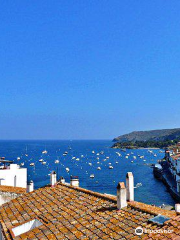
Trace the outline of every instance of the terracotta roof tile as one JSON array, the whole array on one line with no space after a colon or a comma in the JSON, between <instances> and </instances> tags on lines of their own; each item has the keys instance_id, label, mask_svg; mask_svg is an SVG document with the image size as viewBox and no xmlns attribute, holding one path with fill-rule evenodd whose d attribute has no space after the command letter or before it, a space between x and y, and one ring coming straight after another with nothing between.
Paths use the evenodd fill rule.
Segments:
<instances>
[{"instance_id":1,"label":"terracotta roof tile","mask_svg":"<svg viewBox=\"0 0 180 240\"><path fill-rule=\"evenodd\" d=\"M26 189L25 188L17 187L8 186L0 185L0 191L2 192L6 192L13 193L22 194L26 193Z\"/></svg>"},{"instance_id":2,"label":"terracotta roof tile","mask_svg":"<svg viewBox=\"0 0 180 240\"><path fill-rule=\"evenodd\" d=\"M16 226L33 219L37 219L42 222L41 226L14 238L15 240L26 239L69 239L73 240L80 239L129 239L133 240L140 239L164 239L171 235L165 234L150 234L144 233L140 237L135 234L136 227L140 226L147 229L172 229L173 231L172 236L175 237L179 236L180 228L180 216L176 216L175 212L171 211L167 211L162 209L141 203L135 202L130 202L126 208L118 211L116 203L116 197L97 193L77 187L72 187L68 185L58 184L54 187L47 186L30 193L27 193L3 205L0 209L0 220L6 239L12 239L9 230ZM168 221L162 227L148 222L149 219L158 214L161 214L172 218Z\"/></svg>"}]
</instances>

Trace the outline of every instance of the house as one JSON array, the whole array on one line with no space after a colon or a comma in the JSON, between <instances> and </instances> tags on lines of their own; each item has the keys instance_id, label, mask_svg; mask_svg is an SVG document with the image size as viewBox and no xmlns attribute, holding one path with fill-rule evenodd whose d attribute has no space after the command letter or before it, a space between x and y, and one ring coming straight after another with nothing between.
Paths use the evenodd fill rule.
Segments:
<instances>
[{"instance_id":1,"label":"house","mask_svg":"<svg viewBox=\"0 0 180 240\"><path fill-rule=\"evenodd\" d=\"M126 177L126 184L121 182L117 185L117 196L102 194L87 190L79 187L79 181L78 177L72 178L70 184L65 183L63 177L58 183L56 179L56 172L51 172L50 185L40 188L32 192L26 193L7 203L0 207L0 224L1 230L0 239L7 240L44 239L69 239L73 240L82 239L116 239L120 240L127 239L133 240L138 239L172 239L176 240L180 239L180 208L179 204L175 206L176 211L165 210L157 207L134 201L134 179L132 173L128 173Z\"/></svg>"},{"instance_id":2,"label":"house","mask_svg":"<svg viewBox=\"0 0 180 240\"><path fill-rule=\"evenodd\" d=\"M0 158L0 163L2 164L0 167L0 205L1 205L17 197L22 195L24 193L29 192L34 190L34 184L31 180L28 184L27 179L27 168L22 168L17 164L13 164L13 162L8 160L3 159L5 158Z\"/></svg>"}]
</instances>

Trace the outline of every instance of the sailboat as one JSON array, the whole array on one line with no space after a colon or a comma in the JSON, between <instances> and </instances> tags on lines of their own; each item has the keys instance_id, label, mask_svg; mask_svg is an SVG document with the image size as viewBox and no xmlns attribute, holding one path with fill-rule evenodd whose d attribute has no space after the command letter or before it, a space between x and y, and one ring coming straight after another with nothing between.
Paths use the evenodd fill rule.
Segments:
<instances>
[{"instance_id":1,"label":"sailboat","mask_svg":"<svg viewBox=\"0 0 180 240\"><path fill-rule=\"evenodd\" d=\"M43 153L41 154L47 154L47 150L45 150L41 152Z\"/></svg>"}]
</instances>

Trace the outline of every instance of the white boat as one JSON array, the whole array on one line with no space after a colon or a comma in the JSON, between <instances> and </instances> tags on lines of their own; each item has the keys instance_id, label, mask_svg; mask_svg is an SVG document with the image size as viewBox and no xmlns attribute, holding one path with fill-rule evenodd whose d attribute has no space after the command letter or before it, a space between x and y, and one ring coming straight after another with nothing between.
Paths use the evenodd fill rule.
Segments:
<instances>
[{"instance_id":1,"label":"white boat","mask_svg":"<svg viewBox=\"0 0 180 240\"><path fill-rule=\"evenodd\" d=\"M44 165L47 163L44 161L41 163Z\"/></svg>"},{"instance_id":2,"label":"white boat","mask_svg":"<svg viewBox=\"0 0 180 240\"><path fill-rule=\"evenodd\" d=\"M142 183L137 183L135 187L133 188L137 188L142 186Z\"/></svg>"},{"instance_id":3,"label":"white boat","mask_svg":"<svg viewBox=\"0 0 180 240\"><path fill-rule=\"evenodd\" d=\"M34 163L30 163L30 166L35 166L35 164Z\"/></svg>"},{"instance_id":4,"label":"white boat","mask_svg":"<svg viewBox=\"0 0 180 240\"><path fill-rule=\"evenodd\" d=\"M113 165L112 167L110 164L109 169L113 169Z\"/></svg>"},{"instance_id":5,"label":"white boat","mask_svg":"<svg viewBox=\"0 0 180 240\"><path fill-rule=\"evenodd\" d=\"M21 163L20 166L24 166L24 163Z\"/></svg>"},{"instance_id":6,"label":"white boat","mask_svg":"<svg viewBox=\"0 0 180 240\"><path fill-rule=\"evenodd\" d=\"M118 164L118 161L116 161L116 164Z\"/></svg>"},{"instance_id":7,"label":"white boat","mask_svg":"<svg viewBox=\"0 0 180 240\"><path fill-rule=\"evenodd\" d=\"M59 162L59 160L55 160L55 164L58 164Z\"/></svg>"},{"instance_id":8,"label":"white boat","mask_svg":"<svg viewBox=\"0 0 180 240\"><path fill-rule=\"evenodd\" d=\"M101 170L101 167L97 167L97 170Z\"/></svg>"},{"instance_id":9,"label":"white boat","mask_svg":"<svg viewBox=\"0 0 180 240\"><path fill-rule=\"evenodd\" d=\"M90 178L94 178L94 174L92 174L91 173Z\"/></svg>"},{"instance_id":10,"label":"white boat","mask_svg":"<svg viewBox=\"0 0 180 240\"><path fill-rule=\"evenodd\" d=\"M71 170L68 168L66 168L66 171L69 172Z\"/></svg>"},{"instance_id":11,"label":"white boat","mask_svg":"<svg viewBox=\"0 0 180 240\"><path fill-rule=\"evenodd\" d=\"M45 150L41 152L43 153L41 154L47 154L47 150Z\"/></svg>"},{"instance_id":12,"label":"white boat","mask_svg":"<svg viewBox=\"0 0 180 240\"><path fill-rule=\"evenodd\" d=\"M93 154L95 154L95 151L92 151Z\"/></svg>"},{"instance_id":13,"label":"white boat","mask_svg":"<svg viewBox=\"0 0 180 240\"><path fill-rule=\"evenodd\" d=\"M128 159L128 156L124 157Z\"/></svg>"},{"instance_id":14,"label":"white boat","mask_svg":"<svg viewBox=\"0 0 180 240\"><path fill-rule=\"evenodd\" d=\"M91 166L92 166L92 163L87 163Z\"/></svg>"},{"instance_id":15,"label":"white boat","mask_svg":"<svg viewBox=\"0 0 180 240\"><path fill-rule=\"evenodd\" d=\"M17 160L20 160L20 157L17 157Z\"/></svg>"},{"instance_id":16,"label":"white boat","mask_svg":"<svg viewBox=\"0 0 180 240\"><path fill-rule=\"evenodd\" d=\"M132 164L134 161L131 161Z\"/></svg>"},{"instance_id":17,"label":"white boat","mask_svg":"<svg viewBox=\"0 0 180 240\"><path fill-rule=\"evenodd\" d=\"M109 159L108 155L106 158L107 159Z\"/></svg>"},{"instance_id":18,"label":"white boat","mask_svg":"<svg viewBox=\"0 0 180 240\"><path fill-rule=\"evenodd\" d=\"M39 162L43 162L43 159L39 159Z\"/></svg>"},{"instance_id":19,"label":"white boat","mask_svg":"<svg viewBox=\"0 0 180 240\"><path fill-rule=\"evenodd\" d=\"M133 156L134 159L136 159L136 156Z\"/></svg>"}]
</instances>

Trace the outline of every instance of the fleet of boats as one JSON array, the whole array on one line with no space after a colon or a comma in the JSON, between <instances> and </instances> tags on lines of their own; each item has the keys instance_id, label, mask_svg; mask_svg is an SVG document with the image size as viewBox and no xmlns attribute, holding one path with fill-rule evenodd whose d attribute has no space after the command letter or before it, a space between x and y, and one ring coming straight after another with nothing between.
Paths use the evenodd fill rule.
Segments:
<instances>
[{"instance_id":1,"label":"fleet of boats","mask_svg":"<svg viewBox=\"0 0 180 240\"><path fill-rule=\"evenodd\" d=\"M125 150L127 149L122 149L115 152L116 153L116 157L112 157L111 154L107 157L107 152L105 155L105 151L101 151L97 152L95 150L91 150L89 155L87 154L78 154L73 151L71 147L67 147L68 151L62 151L61 156L57 156L57 159L51 161L47 150L46 149L41 152L41 158L37 161L38 160L33 160L33 158L28 159L30 154L26 151L24 155L29 163L29 166L35 168L37 164L41 164L45 166L50 170L50 166L54 163L57 167L57 171L59 167L61 170L63 167L67 174L73 173L73 168L71 171L72 163L81 170L85 169L85 174L89 175L89 178L94 179L97 170L100 171L104 170L106 168L110 170L116 169L120 167L119 162L122 161L128 161L133 164L139 164L140 159L141 160L141 164L146 161L145 157L147 153L151 155L153 156L151 157L157 157L157 153L153 153L155 152L151 149L148 149L146 153L144 154L140 154L136 155L136 153ZM17 161L18 161L20 166L26 166L26 161L23 160L25 159L21 156L17 157ZM88 167L85 168L83 164L81 164L82 162L86 163ZM138 183L135 188L142 186L142 184ZM164 151L160 150L159 152L161 153ZM69 161L71 161L71 164L69 164ZM97 179L95 183L98 183ZM97 178L98 177L98 173L96 177ZM62 160L63 157L63 162Z\"/></svg>"}]
</instances>

